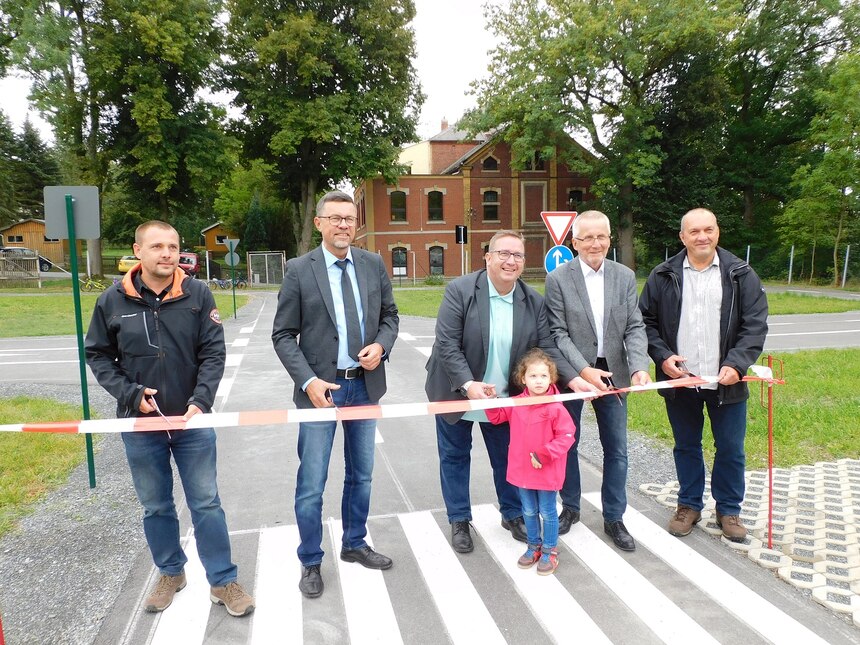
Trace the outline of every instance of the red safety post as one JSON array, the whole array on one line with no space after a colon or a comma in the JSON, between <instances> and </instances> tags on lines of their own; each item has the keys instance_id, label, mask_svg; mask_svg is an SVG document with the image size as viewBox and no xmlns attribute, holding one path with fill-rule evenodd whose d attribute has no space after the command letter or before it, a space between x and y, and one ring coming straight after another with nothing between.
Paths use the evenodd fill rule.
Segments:
<instances>
[{"instance_id":1,"label":"red safety post","mask_svg":"<svg viewBox=\"0 0 860 645\"><path fill-rule=\"evenodd\" d=\"M783 371L783 362L768 354L766 358L767 366L770 372L770 378L761 379L761 386L760 399L763 407L767 408L768 452L768 545L768 550L773 548L772 528L773 522L773 467L774 463L773 444L773 438L774 384L784 384ZM778 364L779 376L774 375L774 364ZM767 394L767 401L763 401L765 390Z\"/></svg>"},{"instance_id":2,"label":"red safety post","mask_svg":"<svg viewBox=\"0 0 860 645\"><path fill-rule=\"evenodd\" d=\"M5 645L5 641L3 633L2 620L2 616L0 616L0 645Z\"/></svg>"}]
</instances>

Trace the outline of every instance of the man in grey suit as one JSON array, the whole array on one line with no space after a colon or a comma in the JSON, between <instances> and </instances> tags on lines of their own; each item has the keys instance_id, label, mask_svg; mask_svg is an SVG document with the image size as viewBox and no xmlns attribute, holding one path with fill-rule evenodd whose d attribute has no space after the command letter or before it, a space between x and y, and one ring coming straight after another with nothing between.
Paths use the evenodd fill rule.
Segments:
<instances>
[{"instance_id":1,"label":"man in grey suit","mask_svg":"<svg viewBox=\"0 0 860 645\"><path fill-rule=\"evenodd\" d=\"M551 330L559 350L594 390L604 391L614 386L620 387L650 383L647 338L638 305L635 275L629 268L605 258L610 245L610 224L606 215L598 211L586 211L576 217L573 224L573 243L578 257L547 275L545 296ZM620 550L635 551L635 542L623 524L622 517L626 508L627 454L627 395L605 395L592 401L604 455L601 493L605 531ZM578 453L583 401L571 401L564 403L576 423L576 442L568 454L565 484L560 492L563 508L559 518L559 534L567 533L571 525L579 521L581 489Z\"/></svg>"},{"instance_id":2,"label":"man in grey suit","mask_svg":"<svg viewBox=\"0 0 860 645\"><path fill-rule=\"evenodd\" d=\"M448 284L437 317L434 346L426 368L428 373L424 389L430 401L477 399L512 396L522 391L522 384L515 382L514 369L521 356L531 348L542 347L557 363L561 379L565 384L576 376L571 366L562 359L552 340L541 295L519 279L524 267L525 255L523 235L514 231L500 231L491 238L485 258L486 268L456 279ZM479 422L491 465L503 525L518 541L527 542L518 489L506 481L509 424L491 425L483 411L470 412L436 415L437 442L440 462L441 488L452 530L452 545L455 551L466 554L474 549L469 524L472 518L469 488L473 421Z\"/></svg>"},{"instance_id":3,"label":"man in grey suit","mask_svg":"<svg viewBox=\"0 0 860 645\"><path fill-rule=\"evenodd\" d=\"M279 295L272 336L275 350L294 382L294 400L298 408L341 407L376 404L386 391L384 364L398 335L399 318L386 268L378 255L351 246L357 221L355 204L350 196L337 190L325 194L317 204L315 225L322 235L322 246L288 262ZM297 476L295 510L301 541L297 552L303 568L299 588L306 597L315 598L324 592L320 568L324 553L322 549L322 505L336 421L300 423L298 442L299 469ZM393 565L391 559L372 550L365 541L374 456L376 422L372 420L343 421L346 470L342 501L343 538L340 559L374 569L388 569Z\"/></svg>"}]
</instances>

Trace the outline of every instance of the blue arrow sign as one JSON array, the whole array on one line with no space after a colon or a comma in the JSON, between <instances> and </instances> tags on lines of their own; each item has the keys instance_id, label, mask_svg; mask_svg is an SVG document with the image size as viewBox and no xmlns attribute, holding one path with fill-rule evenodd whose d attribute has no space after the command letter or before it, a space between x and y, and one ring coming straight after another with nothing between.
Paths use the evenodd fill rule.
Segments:
<instances>
[{"instance_id":1,"label":"blue arrow sign","mask_svg":"<svg viewBox=\"0 0 860 645\"><path fill-rule=\"evenodd\" d=\"M547 273L551 272L566 263L573 260L573 252L566 246L558 245L551 248L547 253L545 257L545 269Z\"/></svg>"}]
</instances>

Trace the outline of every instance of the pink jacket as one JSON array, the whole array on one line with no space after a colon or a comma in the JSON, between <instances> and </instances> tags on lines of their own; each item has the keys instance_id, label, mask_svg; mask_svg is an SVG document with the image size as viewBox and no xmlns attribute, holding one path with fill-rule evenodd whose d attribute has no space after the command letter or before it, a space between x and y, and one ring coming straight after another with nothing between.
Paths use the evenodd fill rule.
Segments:
<instances>
[{"instance_id":1,"label":"pink jacket","mask_svg":"<svg viewBox=\"0 0 860 645\"><path fill-rule=\"evenodd\" d=\"M560 490L564 482L566 466L566 456L574 441L575 424L565 407L560 403L552 403L491 409L485 410L490 423L499 424L507 421L510 425L510 440L508 456L507 481L517 487L535 490ZM539 469L532 467L530 452L535 452L543 467ZM531 396L527 390L513 398L518 399ZM558 389L553 384L547 394L558 394Z\"/></svg>"}]
</instances>

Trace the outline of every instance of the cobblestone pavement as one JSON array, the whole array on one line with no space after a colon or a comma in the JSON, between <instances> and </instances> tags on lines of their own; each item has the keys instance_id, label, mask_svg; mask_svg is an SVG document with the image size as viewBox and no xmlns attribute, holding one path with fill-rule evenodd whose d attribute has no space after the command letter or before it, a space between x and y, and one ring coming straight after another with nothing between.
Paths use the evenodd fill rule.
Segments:
<instances>
[{"instance_id":1,"label":"cobblestone pavement","mask_svg":"<svg viewBox=\"0 0 860 645\"><path fill-rule=\"evenodd\" d=\"M816 601L834 611L851 616L855 626L860 628L860 535L857 528L860 523L860 460L842 459L835 462L825 462L773 470L773 499L772 548L768 548L769 485L767 471L750 471L746 473L746 494L740 516L750 532L743 543L735 543L724 538L715 522L715 505L706 484L706 502L699 527L719 539L729 547L743 553L763 567L774 570L781 579L803 590L807 590ZM678 481L640 484L640 491L655 498L660 503L674 510L677 504Z\"/></svg>"}]
</instances>

